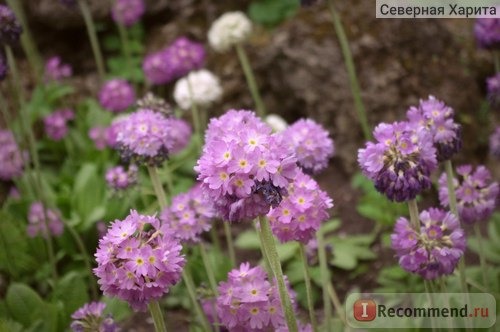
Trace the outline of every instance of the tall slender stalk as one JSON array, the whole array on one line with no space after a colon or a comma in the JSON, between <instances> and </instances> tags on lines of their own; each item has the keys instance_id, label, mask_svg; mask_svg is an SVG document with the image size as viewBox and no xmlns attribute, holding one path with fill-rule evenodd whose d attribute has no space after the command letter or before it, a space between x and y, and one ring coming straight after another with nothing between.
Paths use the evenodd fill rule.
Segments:
<instances>
[{"instance_id":1,"label":"tall slender stalk","mask_svg":"<svg viewBox=\"0 0 500 332\"><path fill-rule=\"evenodd\" d=\"M306 292L308 307L309 315L313 331L316 332L318 331L318 328L314 310L314 306L312 296L312 288L311 281L307 259L305 250L304 246L301 242L299 247L301 258L303 265L304 275L304 279L306 288Z\"/></svg>"},{"instance_id":2,"label":"tall slender stalk","mask_svg":"<svg viewBox=\"0 0 500 332\"><path fill-rule=\"evenodd\" d=\"M474 230L478 244L480 264L482 272L483 284L483 285L486 289L490 289L489 288L487 277L487 270L488 268L485 256L484 250L483 239L480 228L478 223L477 223L475 224L474 225Z\"/></svg>"},{"instance_id":3,"label":"tall slender stalk","mask_svg":"<svg viewBox=\"0 0 500 332\"><path fill-rule=\"evenodd\" d=\"M419 218L419 213L417 204L416 199L413 199L408 201L409 212L410 216L410 222L412 226L415 231L420 232L420 227L421 229Z\"/></svg>"},{"instance_id":4,"label":"tall slender stalk","mask_svg":"<svg viewBox=\"0 0 500 332\"><path fill-rule=\"evenodd\" d=\"M122 44L122 48L123 54L126 60L127 65L129 70L133 67L131 51L130 46L127 29L123 24L117 22L117 25L121 43Z\"/></svg>"},{"instance_id":5,"label":"tall slender stalk","mask_svg":"<svg viewBox=\"0 0 500 332\"><path fill-rule=\"evenodd\" d=\"M200 251L202 258L203 263L208 277L211 290L215 297L219 296L218 295L218 291L217 284L214 271L211 263L207 254L207 249L202 241L200 241L199 246ZM214 325L216 332L220 332L219 324L218 315L214 315L215 323ZM216 304L212 303L212 307L213 312L217 312L216 309Z\"/></svg>"},{"instance_id":6,"label":"tall slender stalk","mask_svg":"<svg viewBox=\"0 0 500 332\"><path fill-rule=\"evenodd\" d=\"M332 283L330 281L327 286L328 296L329 294L330 299L336 310L340 320L341 320L344 325L347 330L348 328L347 322L346 320L345 313L342 307L342 304L334 287Z\"/></svg>"},{"instance_id":7,"label":"tall slender stalk","mask_svg":"<svg viewBox=\"0 0 500 332\"><path fill-rule=\"evenodd\" d=\"M148 307L154 323L155 329L156 332L167 332L167 331L162 311L158 302L159 301L153 301L149 303Z\"/></svg>"},{"instance_id":8,"label":"tall slender stalk","mask_svg":"<svg viewBox=\"0 0 500 332\"><path fill-rule=\"evenodd\" d=\"M337 35L343 56L347 71L350 84L351 93L352 93L357 114L365 139L366 140L370 140L372 136L370 131L365 107L361 95L361 91L357 76L354 62L345 31L342 24L340 16L337 11L332 0L328 0L328 6L330 10L335 31Z\"/></svg>"},{"instance_id":9,"label":"tall slender stalk","mask_svg":"<svg viewBox=\"0 0 500 332\"><path fill-rule=\"evenodd\" d=\"M245 51L243 47L239 43L235 46L239 59L240 63L244 72L245 77L257 110L258 115L263 118L266 114L266 109L261 97L249 60Z\"/></svg>"},{"instance_id":10,"label":"tall slender stalk","mask_svg":"<svg viewBox=\"0 0 500 332\"><path fill-rule=\"evenodd\" d=\"M194 99L194 95L192 85L188 75L186 76L191 104L191 110L192 116L195 132L195 137L197 145L198 150L201 150L202 146L202 138L201 133L202 129L201 126L199 109Z\"/></svg>"},{"instance_id":11,"label":"tall slender stalk","mask_svg":"<svg viewBox=\"0 0 500 332\"><path fill-rule=\"evenodd\" d=\"M232 237L231 227L229 223L230 222L223 221L225 236L230 259L232 267L236 267L236 261L234 245Z\"/></svg>"},{"instance_id":12,"label":"tall slender stalk","mask_svg":"<svg viewBox=\"0 0 500 332\"><path fill-rule=\"evenodd\" d=\"M329 285L331 282L330 277L330 273L328 268L326 254L324 236L323 230L321 227L317 232L316 236L318 244L318 252L320 268L321 277L323 285ZM332 326L331 322L332 316L332 307L329 299L329 295L327 287L323 287L322 289L324 312L324 321L325 331L330 332L332 331Z\"/></svg>"}]
</instances>

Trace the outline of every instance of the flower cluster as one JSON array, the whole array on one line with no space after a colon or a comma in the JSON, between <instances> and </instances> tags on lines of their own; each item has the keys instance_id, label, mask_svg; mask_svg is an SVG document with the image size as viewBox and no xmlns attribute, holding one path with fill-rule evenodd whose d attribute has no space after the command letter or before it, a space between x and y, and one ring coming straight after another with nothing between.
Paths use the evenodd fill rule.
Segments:
<instances>
[{"instance_id":1,"label":"flower cluster","mask_svg":"<svg viewBox=\"0 0 500 332\"><path fill-rule=\"evenodd\" d=\"M462 165L457 168L458 179L453 179L457 201L457 206L460 220L468 224L472 224L479 221L487 220L493 212L498 202L499 190L499 184L492 180L490 172L483 166L479 166L474 170L471 165ZM442 206L449 206L449 200L446 173L443 173L439 180L439 198Z\"/></svg>"},{"instance_id":2,"label":"flower cluster","mask_svg":"<svg viewBox=\"0 0 500 332\"><path fill-rule=\"evenodd\" d=\"M7 6L0 4L0 44L7 44L9 45L17 43L23 30L21 25L14 12Z\"/></svg>"},{"instance_id":3,"label":"flower cluster","mask_svg":"<svg viewBox=\"0 0 500 332\"><path fill-rule=\"evenodd\" d=\"M72 67L68 64L63 63L59 56L53 56L46 61L45 66L44 76L46 81L60 81L65 78L71 77L72 73Z\"/></svg>"},{"instance_id":4,"label":"flower cluster","mask_svg":"<svg viewBox=\"0 0 500 332\"><path fill-rule=\"evenodd\" d=\"M2 51L4 50L0 50L0 81L2 81L6 78L8 71L8 66L6 57L4 52Z\"/></svg>"},{"instance_id":5,"label":"flower cluster","mask_svg":"<svg viewBox=\"0 0 500 332\"><path fill-rule=\"evenodd\" d=\"M108 127L96 126L89 129L88 134L89 138L93 141L95 146L98 150L102 150L106 148L107 146L107 137Z\"/></svg>"},{"instance_id":6,"label":"flower cluster","mask_svg":"<svg viewBox=\"0 0 500 332\"><path fill-rule=\"evenodd\" d=\"M329 159L334 155L334 144L327 131L320 125L310 119L301 119L296 122L286 129L283 133L285 141L289 143L294 150L298 161L298 165L307 173L317 173L327 167Z\"/></svg>"},{"instance_id":7,"label":"flower cluster","mask_svg":"<svg viewBox=\"0 0 500 332\"><path fill-rule=\"evenodd\" d=\"M500 126L498 126L492 134L489 139L489 146L490 154L497 159L500 159Z\"/></svg>"},{"instance_id":8,"label":"flower cluster","mask_svg":"<svg viewBox=\"0 0 500 332\"><path fill-rule=\"evenodd\" d=\"M211 120L206 133L206 141L202 155L195 168L198 173L198 179L209 197L213 201L218 212L225 220L234 221L248 220L267 214L271 206L276 208L286 193L286 189L295 177L297 169L296 162L293 152L284 141L281 134L271 134L271 128L264 123L250 111L238 110L231 110L222 116Z\"/></svg>"},{"instance_id":9,"label":"flower cluster","mask_svg":"<svg viewBox=\"0 0 500 332\"><path fill-rule=\"evenodd\" d=\"M111 10L112 17L115 22L124 26L129 27L138 22L143 15L145 11L145 7L144 0L115 0L113 6Z\"/></svg>"},{"instance_id":10,"label":"flower cluster","mask_svg":"<svg viewBox=\"0 0 500 332\"><path fill-rule=\"evenodd\" d=\"M264 120L273 130L275 132L281 132L285 131L288 127L288 125L286 121L280 116L276 114L268 114Z\"/></svg>"},{"instance_id":11,"label":"flower cluster","mask_svg":"<svg viewBox=\"0 0 500 332\"><path fill-rule=\"evenodd\" d=\"M394 232L391 236L392 248L396 251L401 267L410 272L419 274L426 279L434 279L441 276L451 274L454 270L465 250L466 242L464 231L460 228L458 220L453 214L439 209L432 208L421 212L419 217L420 223L420 229L416 230L412 228L408 219L402 217L398 219L395 225Z\"/></svg>"},{"instance_id":12,"label":"flower cluster","mask_svg":"<svg viewBox=\"0 0 500 332\"><path fill-rule=\"evenodd\" d=\"M46 135L53 140L56 141L62 140L66 135L68 131L67 122L74 119L74 111L70 109L61 109L55 111L44 118L44 126Z\"/></svg>"},{"instance_id":13,"label":"flower cluster","mask_svg":"<svg viewBox=\"0 0 500 332\"><path fill-rule=\"evenodd\" d=\"M14 136L10 130L6 130L0 129L0 180L11 180L12 178L20 176L22 174L24 165L23 161L23 157L24 152L21 152L15 140Z\"/></svg>"},{"instance_id":14,"label":"flower cluster","mask_svg":"<svg viewBox=\"0 0 500 332\"><path fill-rule=\"evenodd\" d=\"M224 52L228 50L232 47L244 42L248 39L252 31L252 24L248 17L243 12L238 11L234 12L228 12L224 14L215 21L213 23L208 33L208 39L211 47L218 52Z\"/></svg>"},{"instance_id":15,"label":"flower cluster","mask_svg":"<svg viewBox=\"0 0 500 332\"><path fill-rule=\"evenodd\" d=\"M28 219L29 223L27 228L27 232L28 236L33 237L40 235L44 237L53 236L58 236L62 234L64 226L59 211L47 208L45 208L41 202L35 202L31 204L30 209L28 215Z\"/></svg>"},{"instance_id":16,"label":"flower cluster","mask_svg":"<svg viewBox=\"0 0 500 332\"><path fill-rule=\"evenodd\" d=\"M191 71L202 67L205 60L205 50L202 44L192 41L185 37L179 37L169 46L149 55L144 59L143 66L143 70L148 81L153 84L164 84L186 75Z\"/></svg>"},{"instance_id":17,"label":"flower cluster","mask_svg":"<svg viewBox=\"0 0 500 332\"><path fill-rule=\"evenodd\" d=\"M230 331L276 331L286 327L285 319L278 292L277 286L272 284L268 281L266 272L259 266L251 268L249 263L242 263L239 269L234 269L228 273L228 282L221 282L218 287L219 295L217 298L217 311L220 322ZM295 301L295 294L289 287L289 293L293 305Z\"/></svg>"},{"instance_id":18,"label":"flower cluster","mask_svg":"<svg viewBox=\"0 0 500 332\"><path fill-rule=\"evenodd\" d=\"M113 79L106 82L102 87L99 93L99 101L102 107L112 112L122 112L135 103L135 93L133 88L131 84L126 81L122 79Z\"/></svg>"},{"instance_id":19,"label":"flower cluster","mask_svg":"<svg viewBox=\"0 0 500 332\"><path fill-rule=\"evenodd\" d=\"M475 36L479 47L489 49L497 49L500 45L500 35L498 32L500 29L500 18L478 18L475 23L474 30Z\"/></svg>"},{"instance_id":20,"label":"flower cluster","mask_svg":"<svg viewBox=\"0 0 500 332\"><path fill-rule=\"evenodd\" d=\"M432 135L425 128L416 128L406 122L396 122L392 124L381 123L374 129L374 136L377 141L376 143L368 142L365 148L358 151L358 161L365 175L374 181L376 189L387 196L390 200L401 202L413 199L422 191L431 187L430 174L437 166L436 151L433 145Z\"/></svg>"},{"instance_id":21,"label":"flower cluster","mask_svg":"<svg viewBox=\"0 0 500 332\"><path fill-rule=\"evenodd\" d=\"M500 105L500 73L496 73L494 76L487 78L486 84L487 86L487 97L490 103L495 106Z\"/></svg>"},{"instance_id":22,"label":"flower cluster","mask_svg":"<svg viewBox=\"0 0 500 332\"><path fill-rule=\"evenodd\" d=\"M161 214L160 219L165 227L169 228L175 237L181 241L200 242L200 235L204 232L210 230L212 221L215 216L215 212L212 208L210 203L204 196L200 185L196 185L187 192L177 195L172 200L171 206L164 209Z\"/></svg>"},{"instance_id":23,"label":"flower cluster","mask_svg":"<svg viewBox=\"0 0 500 332\"><path fill-rule=\"evenodd\" d=\"M333 206L332 200L327 193L321 190L316 181L306 174L299 172L293 182L287 187L288 195L283 200L277 208L273 208L268 215L272 230L276 237L282 242L293 241L299 241L306 244L314 237L322 222L326 220L329 215L327 210Z\"/></svg>"},{"instance_id":24,"label":"flower cluster","mask_svg":"<svg viewBox=\"0 0 500 332\"><path fill-rule=\"evenodd\" d=\"M438 162L450 159L456 153L461 149L461 126L453 121L453 109L449 107L443 102L430 95L427 100L420 100L419 107L412 107L408 110L407 115L410 124L418 128L425 128L432 136L433 142L436 149Z\"/></svg>"},{"instance_id":25,"label":"flower cluster","mask_svg":"<svg viewBox=\"0 0 500 332\"><path fill-rule=\"evenodd\" d=\"M106 304L102 302L91 302L85 304L71 315L71 317L73 320L70 326L73 332L99 331L100 332L115 332L120 330L115 323L111 315L104 316L103 314Z\"/></svg>"},{"instance_id":26,"label":"flower cluster","mask_svg":"<svg viewBox=\"0 0 500 332\"><path fill-rule=\"evenodd\" d=\"M110 168L106 171L105 178L108 186L113 189L118 191L127 189L137 183L138 170L137 166L133 164L129 166L128 170L125 170L123 166L118 166Z\"/></svg>"},{"instance_id":27,"label":"flower cluster","mask_svg":"<svg viewBox=\"0 0 500 332\"><path fill-rule=\"evenodd\" d=\"M193 103L198 107L203 108L207 108L220 99L222 95L222 88L218 78L208 70L203 69L198 71L194 71L190 73L185 77L177 81L174 90L174 99L181 109L187 110L191 108Z\"/></svg>"},{"instance_id":28,"label":"flower cluster","mask_svg":"<svg viewBox=\"0 0 500 332\"><path fill-rule=\"evenodd\" d=\"M114 296L126 301L136 310L145 310L149 302L160 298L169 291L170 287L179 281L185 261L181 253L182 248L178 241L169 234L166 229L160 227L160 222L156 217L137 214L133 209L127 219L114 221L105 236L100 239L99 246L95 255L98 266L94 270L102 291L108 296Z\"/></svg>"},{"instance_id":29,"label":"flower cluster","mask_svg":"<svg viewBox=\"0 0 500 332\"><path fill-rule=\"evenodd\" d=\"M187 147L190 141L192 135L192 131L191 127L188 122L178 118L173 117L169 117L168 121L170 125L170 133L172 141L172 145L169 153L175 154L180 152Z\"/></svg>"}]
</instances>

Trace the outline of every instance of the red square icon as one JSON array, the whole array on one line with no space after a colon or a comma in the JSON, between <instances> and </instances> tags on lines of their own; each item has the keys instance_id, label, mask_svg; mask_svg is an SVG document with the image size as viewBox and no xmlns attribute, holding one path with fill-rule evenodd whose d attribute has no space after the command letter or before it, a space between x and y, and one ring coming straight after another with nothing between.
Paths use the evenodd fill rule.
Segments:
<instances>
[{"instance_id":1,"label":"red square icon","mask_svg":"<svg viewBox=\"0 0 500 332\"><path fill-rule=\"evenodd\" d=\"M356 301L355 301L353 305L353 312L354 318L358 321L371 321L375 319L376 315L376 304L373 300L367 299L360 299Z\"/></svg>"}]
</instances>

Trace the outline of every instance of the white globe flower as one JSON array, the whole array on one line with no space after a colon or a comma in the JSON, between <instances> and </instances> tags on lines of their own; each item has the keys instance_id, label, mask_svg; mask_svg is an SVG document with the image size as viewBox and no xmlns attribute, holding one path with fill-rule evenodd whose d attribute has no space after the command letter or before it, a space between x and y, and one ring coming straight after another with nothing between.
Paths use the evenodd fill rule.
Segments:
<instances>
[{"instance_id":1,"label":"white globe flower","mask_svg":"<svg viewBox=\"0 0 500 332\"><path fill-rule=\"evenodd\" d=\"M288 125L286 121L280 116L275 114L270 114L265 118L265 122L272 128L274 132L281 132L287 129Z\"/></svg>"},{"instance_id":2,"label":"white globe flower","mask_svg":"<svg viewBox=\"0 0 500 332\"><path fill-rule=\"evenodd\" d=\"M210 44L213 49L219 52L223 52L226 51L232 47L247 40L251 33L252 29L252 24L248 17L242 12L237 11L233 12L229 12L224 14L213 23L208 33L208 39Z\"/></svg>"},{"instance_id":3,"label":"white globe flower","mask_svg":"<svg viewBox=\"0 0 500 332\"><path fill-rule=\"evenodd\" d=\"M222 95L222 88L219 80L214 74L207 70L203 69L198 71L194 71L190 73L185 77L177 81L174 90L174 99L181 109L186 110L191 108L193 101L199 108L205 108L209 106L220 99Z\"/></svg>"}]
</instances>

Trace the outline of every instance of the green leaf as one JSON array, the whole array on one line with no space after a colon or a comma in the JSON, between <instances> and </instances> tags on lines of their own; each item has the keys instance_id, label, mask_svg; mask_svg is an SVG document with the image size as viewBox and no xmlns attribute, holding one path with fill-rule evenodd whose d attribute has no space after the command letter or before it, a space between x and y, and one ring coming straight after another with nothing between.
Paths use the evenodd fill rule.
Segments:
<instances>
[{"instance_id":1,"label":"green leaf","mask_svg":"<svg viewBox=\"0 0 500 332\"><path fill-rule=\"evenodd\" d=\"M296 256L297 252L298 252L299 246L297 242L286 242L288 243L281 244L277 244L276 248L280 259L281 263L283 263L289 260L295 256Z\"/></svg>"},{"instance_id":2,"label":"green leaf","mask_svg":"<svg viewBox=\"0 0 500 332\"><path fill-rule=\"evenodd\" d=\"M341 223L340 219L333 219L326 222L321 225L321 230L323 234L327 234L333 232L339 228L341 224Z\"/></svg>"},{"instance_id":3,"label":"green leaf","mask_svg":"<svg viewBox=\"0 0 500 332\"><path fill-rule=\"evenodd\" d=\"M20 223L13 220L13 217L5 212L0 211L0 271L6 271L13 276L16 277L22 273L27 271L35 265L33 259L29 254L28 249L29 251L25 230L20 228Z\"/></svg>"},{"instance_id":4,"label":"green leaf","mask_svg":"<svg viewBox=\"0 0 500 332\"><path fill-rule=\"evenodd\" d=\"M0 318L0 331L3 332L23 332L23 326L19 323L15 321L3 318Z\"/></svg>"},{"instance_id":5,"label":"green leaf","mask_svg":"<svg viewBox=\"0 0 500 332\"><path fill-rule=\"evenodd\" d=\"M299 4L297 0L258 0L251 3L248 10L250 18L254 21L258 23L268 27L272 27L277 25L282 22L288 18L292 17L297 11L299 7Z\"/></svg>"},{"instance_id":6,"label":"green leaf","mask_svg":"<svg viewBox=\"0 0 500 332\"><path fill-rule=\"evenodd\" d=\"M26 327L29 327L36 319L38 314L43 311L44 303L38 294L27 285L20 283L14 283L7 289L6 300L6 304L9 311L14 319L22 324Z\"/></svg>"},{"instance_id":7,"label":"green leaf","mask_svg":"<svg viewBox=\"0 0 500 332\"><path fill-rule=\"evenodd\" d=\"M333 246L333 257L330 262L333 265L342 269L351 270L355 268L360 260L372 260L376 258L376 255L370 247L374 240L374 236L372 233L367 235L360 235L350 236L345 238L333 237L328 238L326 241Z\"/></svg>"},{"instance_id":8,"label":"green leaf","mask_svg":"<svg viewBox=\"0 0 500 332\"><path fill-rule=\"evenodd\" d=\"M105 303L106 307L105 311L106 313L110 313L112 314L115 321L121 321L130 316L131 312L131 310L127 302L114 298L103 296L100 300Z\"/></svg>"},{"instance_id":9,"label":"green leaf","mask_svg":"<svg viewBox=\"0 0 500 332\"><path fill-rule=\"evenodd\" d=\"M83 278L76 272L70 272L60 278L55 288L53 295L54 298L64 303L64 325L69 324L69 319L72 313L74 312L84 304L90 300L87 291L87 285Z\"/></svg>"},{"instance_id":10,"label":"green leaf","mask_svg":"<svg viewBox=\"0 0 500 332\"><path fill-rule=\"evenodd\" d=\"M248 249L246 250L260 249L260 242L259 237L256 231L254 230L243 231L240 235L239 234L235 241L235 246L240 249Z\"/></svg>"}]
</instances>

